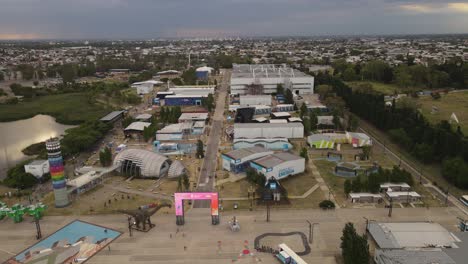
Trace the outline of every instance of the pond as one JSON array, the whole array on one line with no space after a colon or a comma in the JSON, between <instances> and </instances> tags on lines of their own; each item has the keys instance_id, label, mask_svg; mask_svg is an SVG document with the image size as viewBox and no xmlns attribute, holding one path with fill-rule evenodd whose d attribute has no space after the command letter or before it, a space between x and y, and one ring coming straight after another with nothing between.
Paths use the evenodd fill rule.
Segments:
<instances>
[{"instance_id":1,"label":"pond","mask_svg":"<svg viewBox=\"0 0 468 264\"><path fill-rule=\"evenodd\" d=\"M21 150L32 144L41 142L51 137L63 135L66 129L74 127L69 125L64 125L57 123L53 117L46 115L36 115L35 117L27 119L10 122L0 122L0 180L6 178L7 169L30 157L23 154Z\"/></svg>"}]
</instances>

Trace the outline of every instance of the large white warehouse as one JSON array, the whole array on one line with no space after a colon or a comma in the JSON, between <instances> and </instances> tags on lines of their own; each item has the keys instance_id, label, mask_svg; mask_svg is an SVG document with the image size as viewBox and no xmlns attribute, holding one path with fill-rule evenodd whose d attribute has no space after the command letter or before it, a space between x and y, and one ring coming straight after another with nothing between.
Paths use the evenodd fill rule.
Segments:
<instances>
[{"instance_id":1,"label":"large white warehouse","mask_svg":"<svg viewBox=\"0 0 468 264\"><path fill-rule=\"evenodd\" d=\"M304 138L304 128L302 123L287 123L283 124L273 123L235 123L234 126L234 139L245 138Z\"/></svg>"},{"instance_id":2,"label":"large white warehouse","mask_svg":"<svg viewBox=\"0 0 468 264\"><path fill-rule=\"evenodd\" d=\"M290 89L295 94L313 94L314 90L314 77L284 65L264 64L233 64L233 67L230 84L231 94L238 94L242 95L247 94L269 94L276 93L277 87L278 84L282 84L285 89Z\"/></svg>"}]
</instances>

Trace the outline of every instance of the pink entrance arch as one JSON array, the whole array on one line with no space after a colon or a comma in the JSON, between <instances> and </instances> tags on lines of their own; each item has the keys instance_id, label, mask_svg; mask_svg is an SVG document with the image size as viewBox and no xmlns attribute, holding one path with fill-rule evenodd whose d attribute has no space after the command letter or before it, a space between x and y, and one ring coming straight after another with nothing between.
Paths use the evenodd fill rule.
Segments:
<instances>
[{"instance_id":1,"label":"pink entrance arch","mask_svg":"<svg viewBox=\"0 0 468 264\"><path fill-rule=\"evenodd\" d=\"M215 225L219 224L219 201L218 203L219 196L217 192L197 192L193 193L187 192L182 192L178 193L174 193L175 204L176 216L176 225L184 225L185 222L184 217L184 205L183 200L211 200L211 207L210 205L211 210L212 224Z\"/></svg>"}]
</instances>

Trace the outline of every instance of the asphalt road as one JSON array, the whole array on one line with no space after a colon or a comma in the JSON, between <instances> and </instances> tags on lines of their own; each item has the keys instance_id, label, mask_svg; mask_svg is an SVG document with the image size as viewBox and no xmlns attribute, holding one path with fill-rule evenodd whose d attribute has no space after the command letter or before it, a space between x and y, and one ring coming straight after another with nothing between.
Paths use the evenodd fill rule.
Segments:
<instances>
[{"instance_id":1,"label":"asphalt road","mask_svg":"<svg viewBox=\"0 0 468 264\"><path fill-rule=\"evenodd\" d=\"M216 168L219 144L223 131L224 114L227 92L230 79L230 70L223 70L222 74L223 74L222 82L217 91L216 90L217 96L215 111L212 118L213 118L212 125L205 149L205 155L200 174L197 186L197 192L209 192L213 191L214 185L214 179ZM193 207L196 208L210 208L210 200L199 200L194 202Z\"/></svg>"}]
</instances>

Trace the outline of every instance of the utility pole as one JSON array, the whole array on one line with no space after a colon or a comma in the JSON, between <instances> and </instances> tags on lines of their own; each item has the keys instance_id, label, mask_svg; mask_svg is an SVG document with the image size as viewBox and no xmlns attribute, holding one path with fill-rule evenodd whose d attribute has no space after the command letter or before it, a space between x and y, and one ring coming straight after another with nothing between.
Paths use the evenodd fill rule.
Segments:
<instances>
[{"instance_id":1,"label":"utility pole","mask_svg":"<svg viewBox=\"0 0 468 264\"><path fill-rule=\"evenodd\" d=\"M270 204L268 200L267 203L267 217L266 221L269 222L270 220Z\"/></svg>"},{"instance_id":2,"label":"utility pole","mask_svg":"<svg viewBox=\"0 0 468 264\"><path fill-rule=\"evenodd\" d=\"M309 224L309 244L312 244L312 223L308 220L305 221Z\"/></svg>"},{"instance_id":3,"label":"utility pole","mask_svg":"<svg viewBox=\"0 0 468 264\"><path fill-rule=\"evenodd\" d=\"M392 215L393 201L392 197L391 199L390 197L390 203L388 217L391 217Z\"/></svg>"},{"instance_id":4,"label":"utility pole","mask_svg":"<svg viewBox=\"0 0 468 264\"><path fill-rule=\"evenodd\" d=\"M128 222L129 236L132 237L132 222L131 224L132 217L129 216L128 218Z\"/></svg>"},{"instance_id":5,"label":"utility pole","mask_svg":"<svg viewBox=\"0 0 468 264\"><path fill-rule=\"evenodd\" d=\"M39 240L42 238L41 227L40 228L40 223L38 218L35 218L36 231L37 231L36 239Z\"/></svg>"},{"instance_id":6,"label":"utility pole","mask_svg":"<svg viewBox=\"0 0 468 264\"><path fill-rule=\"evenodd\" d=\"M445 200L445 206L449 205L448 204L449 190L449 185L447 188Z\"/></svg>"}]
</instances>

